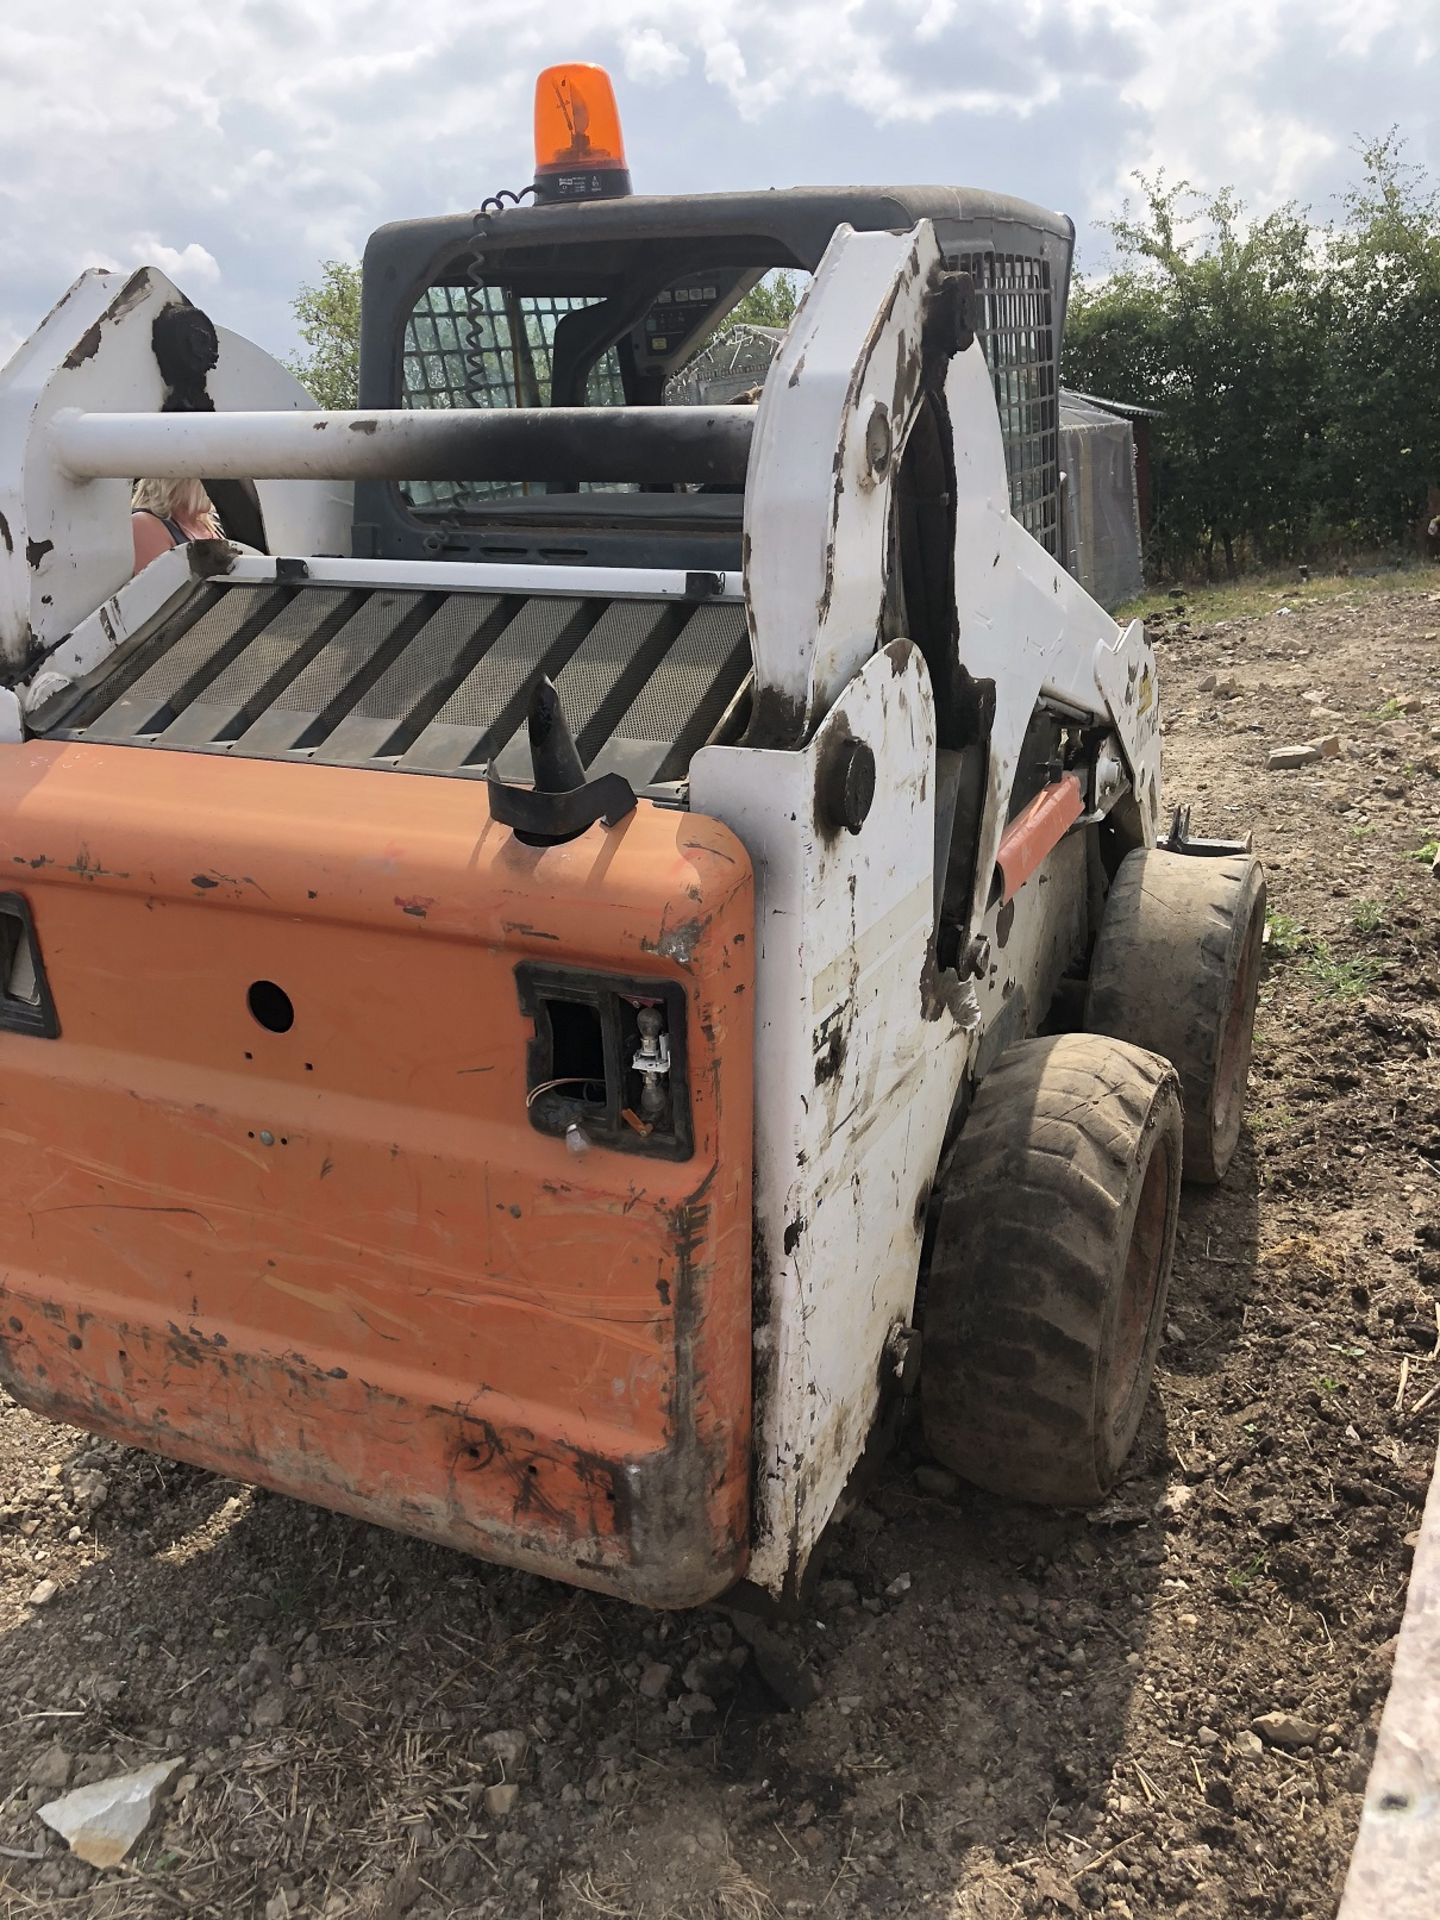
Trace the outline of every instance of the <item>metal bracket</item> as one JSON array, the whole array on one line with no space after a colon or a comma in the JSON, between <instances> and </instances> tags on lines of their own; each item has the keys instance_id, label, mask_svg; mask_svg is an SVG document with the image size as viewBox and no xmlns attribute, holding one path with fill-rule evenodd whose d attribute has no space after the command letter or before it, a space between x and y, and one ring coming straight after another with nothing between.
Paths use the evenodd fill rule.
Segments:
<instances>
[{"instance_id":1,"label":"metal bracket","mask_svg":"<svg viewBox=\"0 0 1440 1920\"><path fill-rule=\"evenodd\" d=\"M1248 854L1253 851L1253 835L1247 834L1243 840L1192 837L1190 833L1191 810L1188 805L1175 808L1168 834L1160 844L1164 850L1194 857L1222 858Z\"/></svg>"},{"instance_id":2,"label":"metal bracket","mask_svg":"<svg viewBox=\"0 0 1440 1920\"><path fill-rule=\"evenodd\" d=\"M558 844L577 837L597 821L610 828L635 809L636 795L628 780L616 773L608 773L568 791L555 792L506 784L492 773L486 777L492 819L513 829L524 842L542 845Z\"/></svg>"}]
</instances>

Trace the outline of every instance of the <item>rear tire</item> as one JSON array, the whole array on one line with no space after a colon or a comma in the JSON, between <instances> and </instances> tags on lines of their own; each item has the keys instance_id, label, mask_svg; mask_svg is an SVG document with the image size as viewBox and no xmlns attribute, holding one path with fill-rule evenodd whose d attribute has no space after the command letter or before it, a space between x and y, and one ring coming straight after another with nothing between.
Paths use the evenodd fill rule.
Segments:
<instances>
[{"instance_id":1,"label":"rear tire","mask_svg":"<svg viewBox=\"0 0 1440 1920\"><path fill-rule=\"evenodd\" d=\"M1140 1424L1159 1343L1173 1250L1181 1173L1182 1119L1176 1074L1165 1060L1102 1036L1070 1034L1024 1042L1006 1051L981 1085L942 1177L927 1283L920 1390L924 1434L935 1456L963 1477L999 1495L1050 1505L1083 1506L1101 1499L1113 1484Z\"/></svg>"},{"instance_id":2,"label":"rear tire","mask_svg":"<svg viewBox=\"0 0 1440 1920\"><path fill-rule=\"evenodd\" d=\"M1222 1180L1238 1144L1249 1069L1263 945L1266 893L1263 868L1252 855L1218 860L1139 848L1123 859L1109 893L1092 960L1085 1019L1086 1029L1130 1042L1171 1060L1179 1075L1185 1114L1184 1145L1186 1179L1210 1185Z\"/></svg>"}]
</instances>

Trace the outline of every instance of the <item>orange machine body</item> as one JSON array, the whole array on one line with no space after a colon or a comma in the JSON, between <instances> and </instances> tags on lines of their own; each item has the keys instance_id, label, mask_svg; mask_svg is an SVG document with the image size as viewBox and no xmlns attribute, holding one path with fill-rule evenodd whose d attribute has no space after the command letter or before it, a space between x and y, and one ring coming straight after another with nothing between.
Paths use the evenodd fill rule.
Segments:
<instances>
[{"instance_id":1,"label":"orange machine body","mask_svg":"<svg viewBox=\"0 0 1440 1920\"><path fill-rule=\"evenodd\" d=\"M0 1033L0 1380L25 1405L117 1438L495 1559L653 1605L693 1605L744 1573L750 1504L753 875L742 845L715 821L641 802L625 822L558 847L528 848L489 818L483 782L111 747L32 742L0 749L0 886L26 899L59 1024L58 1038ZM693 1152L669 1159L543 1134L527 1115L527 1051L535 1032L516 986L524 962L615 975L681 991ZM284 1033L260 1025L246 999L260 980L284 990L295 1016Z\"/></svg>"}]
</instances>

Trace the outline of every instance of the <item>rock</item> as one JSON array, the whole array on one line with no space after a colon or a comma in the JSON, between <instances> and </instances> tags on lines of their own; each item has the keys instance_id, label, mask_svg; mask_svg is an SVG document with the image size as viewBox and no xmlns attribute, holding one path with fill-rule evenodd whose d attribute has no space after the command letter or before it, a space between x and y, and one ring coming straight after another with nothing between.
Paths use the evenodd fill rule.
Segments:
<instances>
[{"instance_id":1,"label":"rock","mask_svg":"<svg viewBox=\"0 0 1440 1920\"><path fill-rule=\"evenodd\" d=\"M526 1736L522 1731L510 1729L490 1732L483 1736L480 1744L496 1756L509 1775L518 1771L524 1760L529 1744Z\"/></svg>"},{"instance_id":2,"label":"rock","mask_svg":"<svg viewBox=\"0 0 1440 1920\"><path fill-rule=\"evenodd\" d=\"M486 1813L495 1818L504 1818L509 1816L513 1809L519 1794L519 1787L513 1781L490 1786L484 1791L483 1802Z\"/></svg>"},{"instance_id":3,"label":"rock","mask_svg":"<svg viewBox=\"0 0 1440 1920\"><path fill-rule=\"evenodd\" d=\"M1198 691L1203 693L1217 690L1217 676L1212 672L1207 674L1198 682Z\"/></svg>"},{"instance_id":4,"label":"rock","mask_svg":"<svg viewBox=\"0 0 1440 1920\"><path fill-rule=\"evenodd\" d=\"M912 1576L907 1572L903 1572L886 1586L884 1590L886 1599L898 1599L910 1590L912 1583Z\"/></svg>"},{"instance_id":5,"label":"rock","mask_svg":"<svg viewBox=\"0 0 1440 1920\"><path fill-rule=\"evenodd\" d=\"M1294 1714L1278 1710L1265 1713L1252 1720L1251 1727L1267 1744L1289 1751L1315 1744L1323 1730L1320 1725L1307 1721Z\"/></svg>"},{"instance_id":6,"label":"rock","mask_svg":"<svg viewBox=\"0 0 1440 1920\"><path fill-rule=\"evenodd\" d=\"M718 1699L734 1691L739 1670L745 1665L748 1656L741 1650L724 1653L702 1651L686 1664L681 1677L682 1690L687 1694L703 1694Z\"/></svg>"},{"instance_id":7,"label":"rock","mask_svg":"<svg viewBox=\"0 0 1440 1920\"><path fill-rule=\"evenodd\" d=\"M1308 743L1322 759L1337 758L1341 756L1342 746L1339 734L1332 733L1317 737Z\"/></svg>"},{"instance_id":8,"label":"rock","mask_svg":"<svg viewBox=\"0 0 1440 1920\"><path fill-rule=\"evenodd\" d=\"M390 1876L389 1880L378 1890L378 1896L372 1909L376 1920L402 1920L419 1901L424 1891L419 1861L412 1859ZM296 1910L298 1916L299 1904L297 1899ZM353 1911L352 1907L343 1911Z\"/></svg>"},{"instance_id":9,"label":"rock","mask_svg":"<svg viewBox=\"0 0 1440 1920\"><path fill-rule=\"evenodd\" d=\"M102 1473L93 1469L80 1469L71 1476L71 1492L74 1503L78 1506L92 1511L103 1505L108 1498L110 1490L109 1479Z\"/></svg>"},{"instance_id":10,"label":"rock","mask_svg":"<svg viewBox=\"0 0 1440 1920\"><path fill-rule=\"evenodd\" d=\"M42 1749L31 1763L27 1777L31 1784L52 1792L62 1790L69 1784L73 1767L73 1757L57 1742Z\"/></svg>"},{"instance_id":11,"label":"rock","mask_svg":"<svg viewBox=\"0 0 1440 1920\"><path fill-rule=\"evenodd\" d=\"M82 1786L38 1809L38 1817L64 1839L74 1855L93 1867L112 1867L123 1861L150 1823L163 1788L184 1762L178 1758Z\"/></svg>"},{"instance_id":12,"label":"rock","mask_svg":"<svg viewBox=\"0 0 1440 1920\"><path fill-rule=\"evenodd\" d=\"M812 1704L820 1697L819 1679L805 1664L803 1656L792 1649L782 1635L767 1623L737 1610L731 1617L737 1632L750 1648L755 1670L763 1682L787 1708L797 1712ZM866 1608L873 1604L867 1599Z\"/></svg>"},{"instance_id":13,"label":"rock","mask_svg":"<svg viewBox=\"0 0 1440 1920\"><path fill-rule=\"evenodd\" d=\"M1293 770L1317 763L1322 757L1320 750L1316 747L1308 745L1297 745L1271 750L1268 759L1269 770Z\"/></svg>"},{"instance_id":14,"label":"rock","mask_svg":"<svg viewBox=\"0 0 1440 1920\"><path fill-rule=\"evenodd\" d=\"M289 1702L284 1692L273 1688L260 1696L251 1710L252 1725L258 1730L272 1731L283 1725L289 1710Z\"/></svg>"},{"instance_id":15,"label":"rock","mask_svg":"<svg viewBox=\"0 0 1440 1920\"><path fill-rule=\"evenodd\" d=\"M58 1582L48 1577L40 1581L32 1588L27 1597L29 1605L36 1607L47 1606L58 1594L60 1590Z\"/></svg>"},{"instance_id":16,"label":"rock","mask_svg":"<svg viewBox=\"0 0 1440 1920\"><path fill-rule=\"evenodd\" d=\"M1204 1747L1210 1747L1218 1744L1220 1737L1218 1731L1206 1724L1198 1728L1197 1737L1198 1744Z\"/></svg>"},{"instance_id":17,"label":"rock","mask_svg":"<svg viewBox=\"0 0 1440 1920\"><path fill-rule=\"evenodd\" d=\"M1249 1731L1243 1731L1234 1738L1233 1747L1237 1756L1252 1759L1262 1757L1265 1745L1257 1735Z\"/></svg>"},{"instance_id":18,"label":"rock","mask_svg":"<svg viewBox=\"0 0 1440 1920\"><path fill-rule=\"evenodd\" d=\"M820 1581L817 1597L822 1607L833 1610L856 1606L859 1600L859 1591L854 1581L841 1577L833 1577Z\"/></svg>"},{"instance_id":19,"label":"rock","mask_svg":"<svg viewBox=\"0 0 1440 1920\"><path fill-rule=\"evenodd\" d=\"M649 1662L642 1671L638 1684L638 1689L642 1696L651 1700L662 1698L669 1688L673 1675L673 1667L667 1664L656 1662Z\"/></svg>"},{"instance_id":20,"label":"rock","mask_svg":"<svg viewBox=\"0 0 1440 1920\"><path fill-rule=\"evenodd\" d=\"M922 1464L915 1469L914 1480L919 1491L931 1497L942 1499L953 1499L959 1491L960 1482L957 1476L945 1468L936 1465Z\"/></svg>"}]
</instances>

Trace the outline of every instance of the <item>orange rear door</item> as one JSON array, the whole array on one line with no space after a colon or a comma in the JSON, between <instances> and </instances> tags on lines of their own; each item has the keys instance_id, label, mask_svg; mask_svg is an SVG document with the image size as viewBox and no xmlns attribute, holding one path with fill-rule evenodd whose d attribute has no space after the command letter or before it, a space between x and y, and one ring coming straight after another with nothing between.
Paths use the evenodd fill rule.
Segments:
<instances>
[{"instance_id":1,"label":"orange rear door","mask_svg":"<svg viewBox=\"0 0 1440 1920\"><path fill-rule=\"evenodd\" d=\"M26 1405L128 1441L490 1557L655 1605L693 1604L743 1572L749 1508L752 874L744 848L716 822L642 802L625 822L556 848L525 848L488 816L483 782L117 747L33 742L0 751L0 915L9 943L32 941L41 982L10 965L0 1038L0 1379ZM650 1135L635 1108L627 1022L643 1001L661 1007L672 1046L673 1107Z\"/></svg>"}]
</instances>

